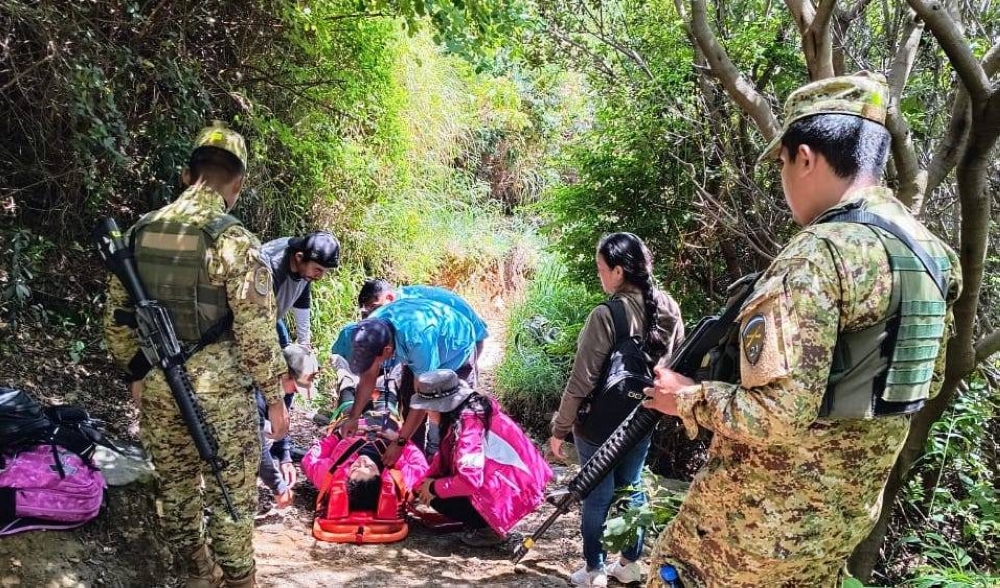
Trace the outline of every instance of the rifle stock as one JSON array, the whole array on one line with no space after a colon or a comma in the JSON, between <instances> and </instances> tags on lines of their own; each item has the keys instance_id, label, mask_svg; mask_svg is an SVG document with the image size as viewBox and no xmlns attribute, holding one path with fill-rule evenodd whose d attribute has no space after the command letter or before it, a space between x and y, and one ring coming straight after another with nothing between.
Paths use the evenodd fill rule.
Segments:
<instances>
[{"instance_id":1,"label":"rifle stock","mask_svg":"<svg viewBox=\"0 0 1000 588\"><path fill-rule=\"evenodd\" d=\"M180 414L202 460L208 464L221 491L229 513L234 521L238 521L238 517L220 473L227 466L218 454L218 443L211 425L207 422L184 364L186 355L176 335L168 309L149 297L141 280L131 249L126 246L115 221L107 217L95 228L94 237L100 254L105 264L124 286L135 308L136 327L139 335L141 348L149 363L162 369Z\"/></svg>"},{"instance_id":2,"label":"rifle stock","mask_svg":"<svg viewBox=\"0 0 1000 588\"><path fill-rule=\"evenodd\" d=\"M556 510L528 537L515 547L511 559L515 565L522 559L557 518L569 510L575 502L582 501L607 475L621 457L625 455L653 430L662 415L657 411L648 409L639 404L583 466L574 478L569 482L566 494L556 504ZM752 291L758 274L751 274L731 285L729 302L721 314L702 318L692 332L672 355L667 365L672 370L696 380L705 369L703 363L707 357L728 334L743 303Z\"/></svg>"}]
</instances>

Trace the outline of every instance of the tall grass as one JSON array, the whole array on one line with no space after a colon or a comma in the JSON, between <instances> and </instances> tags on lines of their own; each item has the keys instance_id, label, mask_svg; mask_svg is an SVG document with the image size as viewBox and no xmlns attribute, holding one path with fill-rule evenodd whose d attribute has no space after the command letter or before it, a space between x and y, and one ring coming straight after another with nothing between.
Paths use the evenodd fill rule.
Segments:
<instances>
[{"instance_id":1,"label":"tall grass","mask_svg":"<svg viewBox=\"0 0 1000 588\"><path fill-rule=\"evenodd\" d=\"M589 313L604 298L601 294L568 280L566 269L558 260L546 259L528 286L524 301L513 309L509 318L505 346L505 355L496 372L496 387L498 396L506 408L523 426L541 435L547 435L551 414L556 410L571 367L578 335Z\"/></svg>"}]
</instances>

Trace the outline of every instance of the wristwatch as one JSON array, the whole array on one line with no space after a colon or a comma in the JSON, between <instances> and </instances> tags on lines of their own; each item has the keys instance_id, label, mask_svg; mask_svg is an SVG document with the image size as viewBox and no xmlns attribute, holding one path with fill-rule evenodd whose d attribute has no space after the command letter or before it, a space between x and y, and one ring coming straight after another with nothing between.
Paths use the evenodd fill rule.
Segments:
<instances>
[{"instance_id":1,"label":"wristwatch","mask_svg":"<svg viewBox=\"0 0 1000 588\"><path fill-rule=\"evenodd\" d=\"M407 443L408 439L408 437L403 436L399 436L396 440L395 442L398 446L403 447Z\"/></svg>"}]
</instances>

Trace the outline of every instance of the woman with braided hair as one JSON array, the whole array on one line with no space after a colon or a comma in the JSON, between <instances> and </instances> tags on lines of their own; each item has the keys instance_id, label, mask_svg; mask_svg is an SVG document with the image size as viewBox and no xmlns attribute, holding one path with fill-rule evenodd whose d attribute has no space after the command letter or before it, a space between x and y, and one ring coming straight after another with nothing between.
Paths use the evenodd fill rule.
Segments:
<instances>
[{"instance_id":1,"label":"woman with braided hair","mask_svg":"<svg viewBox=\"0 0 1000 588\"><path fill-rule=\"evenodd\" d=\"M655 288L652 276L652 256L643 241L632 233L619 232L603 237L596 248L597 273L603 290L610 298L591 312L579 336L577 350L570 376L563 393L559 409L553 421L550 447L555 458L566 459L561 445L572 430L581 465L589 459L607 438L589 438L577 414L593 392L601 387L606 363L617 343L611 304L620 305L631 337L636 340L651 362L672 353L683 337L684 329L678 305L668 294ZM622 551L621 556L605 568L606 555L601 542L604 526L615 492L624 488L632 488L631 502L635 507L646 502L641 485L641 473L650 443L648 436L620 460L616 466L583 501L581 524L585 565L570 576L574 586L606 587L609 574L625 584L641 580L641 570L638 562L643 546L643 529L639 530L635 543Z\"/></svg>"}]
</instances>

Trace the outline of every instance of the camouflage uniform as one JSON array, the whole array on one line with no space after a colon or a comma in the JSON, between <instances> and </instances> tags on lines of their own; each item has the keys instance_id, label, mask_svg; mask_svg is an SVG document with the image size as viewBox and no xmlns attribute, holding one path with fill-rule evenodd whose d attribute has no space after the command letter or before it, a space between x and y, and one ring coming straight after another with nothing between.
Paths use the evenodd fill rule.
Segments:
<instances>
[{"instance_id":1,"label":"camouflage uniform","mask_svg":"<svg viewBox=\"0 0 1000 588\"><path fill-rule=\"evenodd\" d=\"M260 453L256 409L250 385L257 382L269 403L280 402L283 394L278 379L286 369L273 334L275 306L269 268L259 260L260 241L244 227L236 225L224 230L208 253L207 266L211 284L225 287L227 303L234 315L232 334L206 346L185 364L205 415L217 434L220 457L228 464L221 474L240 518L235 523L227 512L220 490L205 462L201 461L160 369L154 369L145 377L141 411L143 440L158 471L163 531L172 548L184 558L205 543L204 509L209 508L208 532L217 561L229 578L244 578L254 567L252 543L253 517L257 505L256 476ZM187 189L177 200L152 213L155 218L177 220L200 226L226 212L223 196L202 184ZM119 281L112 276L109 280L109 293L105 319L105 331L110 351L123 366L140 348L131 328L114 323L115 309L128 309L128 295ZM232 131L221 134L211 127L200 134L195 146L212 145L232 150ZM245 162L245 147L240 151Z\"/></svg>"},{"instance_id":2,"label":"camouflage uniform","mask_svg":"<svg viewBox=\"0 0 1000 588\"><path fill-rule=\"evenodd\" d=\"M858 223L811 224L792 239L762 276L738 316L744 336L749 319L764 315L772 326L761 346L753 349L759 360L752 366L743 365L741 385L710 381L680 389L676 394L678 411L690 436L701 426L714 432L707 465L698 473L676 518L666 528L653 551L649 588L664 586L656 571L664 562L675 565L686 588L723 586L730 588L767 586L828 587L837 585L845 560L872 528L880 513L883 486L908 433L909 416L834 420L816 418L827 386L838 329L855 330L878 323L889 311L893 276L884 246L870 229ZM921 238L935 239L884 187L873 187L850 192L833 210L864 200L868 205L888 207L898 212L895 218L908 232ZM951 307L961 288L957 256L940 241L952 265L945 332L951 331ZM854 112L877 121L856 109L856 88L848 87L842 104L820 106L818 112ZM932 394L939 390L945 352L943 343L937 358ZM773 144L764 154L774 157Z\"/></svg>"}]
</instances>

